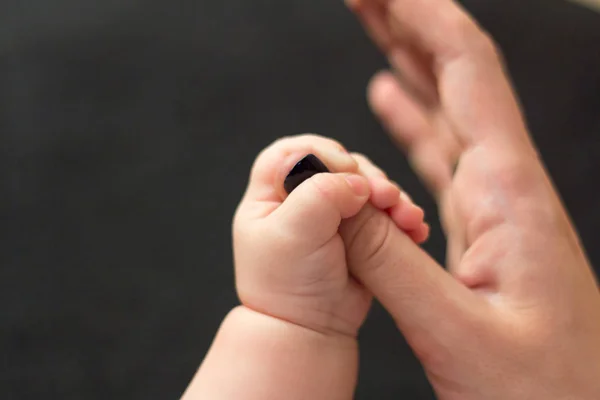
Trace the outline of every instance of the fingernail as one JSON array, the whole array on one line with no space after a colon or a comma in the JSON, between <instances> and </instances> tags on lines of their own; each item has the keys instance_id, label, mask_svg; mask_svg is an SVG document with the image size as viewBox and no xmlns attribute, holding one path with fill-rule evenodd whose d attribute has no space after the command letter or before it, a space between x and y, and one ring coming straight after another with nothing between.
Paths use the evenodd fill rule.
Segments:
<instances>
[{"instance_id":1,"label":"fingernail","mask_svg":"<svg viewBox=\"0 0 600 400\"><path fill-rule=\"evenodd\" d=\"M361 197L365 196L369 194L369 185L368 181L364 177L357 175L350 175L345 178L348 183L356 195Z\"/></svg>"},{"instance_id":2,"label":"fingernail","mask_svg":"<svg viewBox=\"0 0 600 400\"><path fill-rule=\"evenodd\" d=\"M336 172L346 172L353 173L358 170L358 165L356 160L347 152L345 152L341 149L323 149L321 155L323 159L327 161L331 169Z\"/></svg>"},{"instance_id":3,"label":"fingernail","mask_svg":"<svg viewBox=\"0 0 600 400\"><path fill-rule=\"evenodd\" d=\"M308 179L317 174L330 172L329 170L319 158L312 154L309 154L297 163L292 169L286 178L284 184L284 188L288 194L292 193L298 186Z\"/></svg>"}]
</instances>

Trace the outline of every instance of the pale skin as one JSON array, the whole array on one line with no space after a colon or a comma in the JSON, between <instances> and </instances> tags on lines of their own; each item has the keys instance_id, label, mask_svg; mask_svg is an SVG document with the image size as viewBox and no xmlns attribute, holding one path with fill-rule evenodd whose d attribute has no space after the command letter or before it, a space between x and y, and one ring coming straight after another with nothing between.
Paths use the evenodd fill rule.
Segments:
<instances>
[{"instance_id":1,"label":"pale skin","mask_svg":"<svg viewBox=\"0 0 600 400\"><path fill-rule=\"evenodd\" d=\"M420 243L427 238L430 229L423 221L423 211L418 207L376 167L362 155L347 153L341 145L329 139L313 135L303 135L278 141L264 151L255 162L247 191L236 213L234 225L234 245L237 290L242 304L227 317L195 380L184 398L247 399L351 399L357 375L358 346L356 336L370 309L372 295L349 274L345 245L339 231L341 221L357 215L367 206L378 210L412 242ZM295 163L308 154L317 155L334 173L317 175L302 184L288 197L283 189L284 179Z\"/></svg>"},{"instance_id":2,"label":"pale skin","mask_svg":"<svg viewBox=\"0 0 600 400\"><path fill-rule=\"evenodd\" d=\"M357 332L367 314L372 294L382 302L421 361L439 400L525 399L600 399L600 293L593 273L570 220L538 156L492 40L457 3L450 0L348 0L348 4L389 59L394 71L377 74L369 87L369 101L374 112L406 152L414 168L437 199L448 244L447 272L417 246L429 234L421 211L364 158L343 153L335 142L309 135L277 143L258 158L245 199L238 210L234 229L237 287L243 305L228 315L201 369L183 397L187 399L352 399L357 373ZM292 164L309 151L315 153L336 173L316 175L287 197L280 185ZM305 231L314 229L317 220L319 235L306 236Z\"/></svg>"}]
</instances>

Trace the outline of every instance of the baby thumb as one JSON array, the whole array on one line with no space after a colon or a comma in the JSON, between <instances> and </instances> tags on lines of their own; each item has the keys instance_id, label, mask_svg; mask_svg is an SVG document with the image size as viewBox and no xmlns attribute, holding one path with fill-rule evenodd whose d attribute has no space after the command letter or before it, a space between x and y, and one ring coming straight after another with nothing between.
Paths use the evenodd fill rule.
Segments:
<instances>
[{"instance_id":1,"label":"baby thumb","mask_svg":"<svg viewBox=\"0 0 600 400\"><path fill-rule=\"evenodd\" d=\"M342 220L357 215L369 199L370 189L367 179L359 175L339 173L338 174L326 173L326 169L315 156L309 156L296 165L286 180L285 188L290 194L284 201L268 218L275 220L282 229L282 234L291 237L300 244L316 248L321 247L336 235Z\"/></svg>"}]
</instances>

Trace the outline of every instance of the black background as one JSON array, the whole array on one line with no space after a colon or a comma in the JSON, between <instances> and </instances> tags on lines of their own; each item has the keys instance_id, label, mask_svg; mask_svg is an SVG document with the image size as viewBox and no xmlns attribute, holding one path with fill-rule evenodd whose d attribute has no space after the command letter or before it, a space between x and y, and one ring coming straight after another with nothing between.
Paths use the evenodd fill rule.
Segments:
<instances>
[{"instance_id":1,"label":"black background","mask_svg":"<svg viewBox=\"0 0 600 400\"><path fill-rule=\"evenodd\" d=\"M363 94L369 77L386 64L340 0L186 0L175 2L160 0L1 0L0 5L0 249L0 396L4 399L60 398L65 399L149 399L178 398L202 359L223 316L235 305L230 244L230 222L255 154L279 136L315 131L339 139L350 148L368 154L426 206L430 222L436 219L433 203L367 109ZM598 177L600 160L600 14L556 0L473 0L464 2L500 43L526 110L532 132L597 266L600 258L595 232L600 224ZM361 375L357 399L429 399L433 397L419 366L384 312L376 307L361 335ZM439 260L444 258L444 240L437 225L427 247Z\"/></svg>"}]
</instances>

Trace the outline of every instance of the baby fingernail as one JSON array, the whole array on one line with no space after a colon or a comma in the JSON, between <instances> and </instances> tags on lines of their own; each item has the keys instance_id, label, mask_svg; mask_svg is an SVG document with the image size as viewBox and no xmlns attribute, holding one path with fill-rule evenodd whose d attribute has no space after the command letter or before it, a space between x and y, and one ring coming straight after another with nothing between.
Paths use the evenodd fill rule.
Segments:
<instances>
[{"instance_id":1,"label":"baby fingernail","mask_svg":"<svg viewBox=\"0 0 600 400\"><path fill-rule=\"evenodd\" d=\"M331 172L319 158L312 154L309 154L297 163L292 169L286 178L284 184L284 188L288 194L292 193L298 186L308 179L317 174Z\"/></svg>"},{"instance_id":2,"label":"baby fingernail","mask_svg":"<svg viewBox=\"0 0 600 400\"><path fill-rule=\"evenodd\" d=\"M337 149L324 149L321 154L324 158L329 164L335 172L349 172L353 173L357 171L358 165L356 161L349 153L345 151L341 148Z\"/></svg>"}]
</instances>

